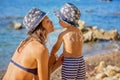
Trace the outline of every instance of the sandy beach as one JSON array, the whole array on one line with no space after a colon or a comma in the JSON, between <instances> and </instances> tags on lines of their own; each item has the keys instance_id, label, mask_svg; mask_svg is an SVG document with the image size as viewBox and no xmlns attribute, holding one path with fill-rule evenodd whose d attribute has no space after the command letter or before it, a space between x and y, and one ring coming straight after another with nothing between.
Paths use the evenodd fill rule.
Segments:
<instances>
[{"instance_id":1,"label":"sandy beach","mask_svg":"<svg viewBox=\"0 0 120 80\"><path fill-rule=\"evenodd\" d=\"M103 61L107 66L109 65L116 66L120 68L120 0L53 0L48 0L44 1L40 0L12 0L12 2L9 1L11 0L2 0L0 4L0 31L0 62L1 60L0 67L0 80L2 80L2 76L4 75L5 71L6 68L16 48L19 43L20 42L27 37L25 26L23 24L23 19L25 15L29 10L30 8L34 7L38 8L47 13L49 13L48 15L49 17L52 21L54 25L55 31L48 36L48 44L46 44L46 46L50 52L53 45L54 45L60 32L62 31L62 28L60 24L59 26L59 19L55 16L53 12L60 9L67 2L75 4L79 9L81 14L79 23L81 31L83 31L84 37L83 52L85 56L89 56L90 54L90 57L85 57L87 76L86 75L87 80L99 80L95 79L96 75L100 72L97 69L99 64ZM52 74L51 75L51 80L61 80L61 67L60 67ZM100 80L120 80L120 77L119 79L98 79ZM59 56L63 50L62 46L60 50L60 51L57 52ZM120 76L120 71L117 71L118 75ZM105 77L107 76L102 74L101 77ZM18 27L16 29L16 24L20 26ZM114 70L112 75L116 75L115 74ZM116 51L117 52L112 52L112 51ZM105 71L100 70L103 72ZM20 28L21 25L22 28Z\"/></svg>"},{"instance_id":2,"label":"sandy beach","mask_svg":"<svg viewBox=\"0 0 120 80\"><path fill-rule=\"evenodd\" d=\"M95 78L95 73L96 75L95 68L98 64L99 65L100 62L103 61L107 64L105 65L110 65L119 67L120 69L120 60L119 62L120 58L120 52L113 52L109 53L103 53L88 57L85 58L86 66L87 76L87 80L98 80L96 79ZM61 67L59 68L52 74L51 75L51 80L61 80ZM5 71L0 71L0 80L1 80L2 76L2 74L3 76Z\"/></svg>"},{"instance_id":3,"label":"sandy beach","mask_svg":"<svg viewBox=\"0 0 120 80\"><path fill-rule=\"evenodd\" d=\"M101 61L103 61L107 64L105 65L110 65L119 67L120 69L120 60L119 62L120 58L120 52L112 52L110 53L103 53L92 56L88 58L85 58L86 66L87 75L87 79L85 80L97 80L99 79L95 79L96 72L95 71L95 67L98 66ZM51 80L61 80L61 66L59 69L54 72L51 76ZM113 79L105 79L108 80L113 80ZM114 80L117 80L115 78ZM120 78L118 79L120 80ZM102 78L101 80L103 80Z\"/></svg>"}]
</instances>

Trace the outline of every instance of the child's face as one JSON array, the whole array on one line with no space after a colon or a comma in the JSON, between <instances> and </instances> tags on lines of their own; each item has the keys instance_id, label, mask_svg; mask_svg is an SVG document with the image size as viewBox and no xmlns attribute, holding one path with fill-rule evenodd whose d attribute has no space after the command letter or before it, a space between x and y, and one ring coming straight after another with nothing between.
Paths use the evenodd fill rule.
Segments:
<instances>
[{"instance_id":1,"label":"child's face","mask_svg":"<svg viewBox=\"0 0 120 80\"><path fill-rule=\"evenodd\" d=\"M63 21L63 20L59 19L59 23L64 29L67 24Z\"/></svg>"}]
</instances>

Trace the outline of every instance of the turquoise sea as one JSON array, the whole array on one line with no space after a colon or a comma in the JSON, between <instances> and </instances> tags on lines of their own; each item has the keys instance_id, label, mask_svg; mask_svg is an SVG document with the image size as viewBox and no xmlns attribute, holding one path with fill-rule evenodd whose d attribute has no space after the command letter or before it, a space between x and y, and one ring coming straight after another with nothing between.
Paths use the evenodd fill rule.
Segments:
<instances>
[{"instance_id":1,"label":"turquoise sea","mask_svg":"<svg viewBox=\"0 0 120 80\"><path fill-rule=\"evenodd\" d=\"M59 31L57 30L61 29L60 25L58 23L58 19L54 16L53 11L58 9L67 2L70 2L74 4L80 9L81 13L81 17L80 19L86 22L86 25L93 26L98 26L99 29L103 29L106 31L117 29L120 34L120 15L117 15L118 13L120 14L120 0L113 0L110 2L103 1L99 0L2 0L0 3L0 70L4 70L6 69L10 59L14 52L17 46L20 42L23 39L27 36L26 33L26 29L24 28L20 30L15 30L11 28L11 25L14 21L22 23L23 18L25 15L29 10L30 9L34 7L40 8L42 10L49 13L48 15L53 22L55 27L56 31L52 33L48 36L48 41L47 46L49 50L50 51L56 40L59 33ZM113 42L107 41L102 41L104 42L88 43L83 45L83 55L86 56L90 56L92 55L114 51L119 51L120 49L120 42L118 41ZM63 48L61 48L58 53L58 55L61 53L62 49Z\"/></svg>"}]
</instances>

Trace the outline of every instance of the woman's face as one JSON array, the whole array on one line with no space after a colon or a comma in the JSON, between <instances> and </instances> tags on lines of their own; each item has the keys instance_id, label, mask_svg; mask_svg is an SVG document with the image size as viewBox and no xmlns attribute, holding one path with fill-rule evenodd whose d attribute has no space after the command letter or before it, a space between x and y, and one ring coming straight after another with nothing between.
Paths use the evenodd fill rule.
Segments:
<instances>
[{"instance_id":1,"label":"woman's face","mask_svg":"<svg viewBox=\"0 0 120 80\"><path fill-rule=\"evenodd\" d=\"M54 31L53 23L52 22L48 17L47 15L43 20L42 22L42 26L46 29L48 33L50 33Z\"/></svg>"}]
</instances>

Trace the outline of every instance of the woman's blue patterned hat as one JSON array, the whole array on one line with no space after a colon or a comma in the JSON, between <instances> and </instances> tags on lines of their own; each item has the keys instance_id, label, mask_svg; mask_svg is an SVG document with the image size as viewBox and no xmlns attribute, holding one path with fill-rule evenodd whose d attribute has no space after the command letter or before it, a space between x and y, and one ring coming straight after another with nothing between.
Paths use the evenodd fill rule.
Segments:
<instances>
[{"instance_id":1,"label":"woman's blue patterned hat","mask_svg":"<svg viewBox=\"0 0 120 80\"><path fill-rule=\"evenodd\" d=\"M58 11L54 11L55 15L60 19L61 19L66 22L70 24L75 26L76 27L80 26L78 25L78 21L80 18L80 10L74 5L70 3L66 3L60 10L61 11L56 10Z\"/></svg>"},{"instance_id":2,"label":"woman's blue patterned hat","mask_svg":"<svg viewBox=\"0 0 120 80\"><path fill-rule=\"evenodd\" d=\"M23 24L24 24L28 31L29 32L33 32L39 24L44 18L47 14L39 9L37 8L32 8L26 15L23 20Z\"/></svg>"}]
</instances>

